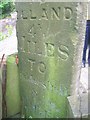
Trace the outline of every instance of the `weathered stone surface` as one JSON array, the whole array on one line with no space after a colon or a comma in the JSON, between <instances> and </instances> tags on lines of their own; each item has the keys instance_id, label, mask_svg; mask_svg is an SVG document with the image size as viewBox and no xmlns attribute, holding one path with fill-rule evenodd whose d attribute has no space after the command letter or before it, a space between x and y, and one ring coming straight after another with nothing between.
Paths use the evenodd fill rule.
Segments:
<instances>
[{"instance_id":1,"label":"weathered stone surface","mask_svg":"<svg viewBox=\"0 0 90 120\"><path fill-rule=\"evenodd\" d=\"M79 3L60 3L62 2L55 3L57 2L51 3L41 3L43 4L37 3L23 3L19 2L21 3L16 3L16 8L18 13L17 26L18 49L19 53L19 62L20 80L20 84L22 100L22 112L24 116L24 117L37 118L57 118L64 117L64 119L67 115L67 97L70 93L71 81L74 79L72 78L77 79L77 74L76 74L80 68L75 67L79 65L80 65L80 61L81 57L79 57L81 52L82 44L83 43L82 39L84 35L85 20L84 19L86 13L85 12L83 8L86 6Z\"/></svg>"}]
</instances>

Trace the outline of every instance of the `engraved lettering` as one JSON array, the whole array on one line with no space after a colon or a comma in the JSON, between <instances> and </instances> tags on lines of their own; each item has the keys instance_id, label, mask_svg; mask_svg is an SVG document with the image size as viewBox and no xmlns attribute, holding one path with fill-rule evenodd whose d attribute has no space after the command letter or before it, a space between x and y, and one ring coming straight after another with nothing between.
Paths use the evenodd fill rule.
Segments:
<instances>
[{"instance_id":1,"label":"engraved lettering","mask_svg":"<svg viewBox=\"0 0 90 120\"><path fill-rule=\"evenodd\" d=\"M28 42L27 44L28 46L27 45L28 49L27 47L28 51L26 52L34 54L36 53L36 42L32 41L33 42L29 41Z\"/></svg>"},{"instance_id":2,"label":"engraved lettering","mask_svg":"<svg viewBox=\"0 0 90 120\"><path fill-rule=\"evenodd\" d=\"M41 24L38 24L39 30L42 30Z\"/></svg>"},{"instance_id":3,"label":"engraved lettering","mask_svg":"<svg viewBox=\"0 0 90 120\"><path fill-rule=\"evenodd\" d=\"M46 43L47 56L54 56L54 44L48 43Z\"/></svg>"},{"instance_id":4,"label":"engraved lettering","mask_svg":"<svg viewBox=\"0 0 90 120\"><path fill-rule=\"evenodd\" d=\"M25 9L23 12L22 10L22 13L21 18L26 19L28 18L27 12L28 13Z\"/></svg>"},{"instance_id":5,"label":"engraved lettering","mask_svg":"<svg viewBox=\"0 0 90 120\"><path fill-rule=\"evenodd\" d=\"M30 10L31 16L32 21L33 20L37 18L34 13L33 10Z\"/></svg>"},{"instance_id":6,"label":"engraved lettering","mask_svg":"<svg viewBox=\"0 0 90 120\"><path fill-rule=\"evenodd\" d=\"M42 19L48 20L48 17L47 12L45 8L43 8L42 11Z\"/></svg>"},{"instance_id":7,"label":"engraved lettering","mask_svg":"<svg viewBox=\"0 0 90 120\"><path fill-rule=\"evenodd\" d=\"M64 45L60 45L60 47L58 47L59 57L63 60L67 60L69 56L69 52L68 47Z\"/></svg>"},{"instance_id":8,"label":"engraved lettering","mask_svg":"<svg viewBox=\"0 0 90 120\"><path fill-rule=\"evenodd\" d=\"M30 28L28 34L29 34L33 37L37 36L36 35L36 31L34 23Z\"/></svg>"},{"instance_id":9,"label":"engraved lettering","mask_svg":"<svg viewBox=\"0 0 90 120\"><path fill-rule=\"evenodd\" d=\"M47 8L43 8L41 9L42 11L39 17L38 14L37 16L35 9L30 9L29 11L25 10L22 10L21 13L21 18L26 19L30 18L28 19L33 20L38 20L36 19L40 20L44 19L45 20L51 19L52 20L56 20L54 19L58 20L62 19L66 20L70 20L72 18L72 14L73 12L72 8L68 7L62 7L64 8L58 7L56 8L52 7L48 12ZM62 12L61 9L63 10L63 14L60 12Z\"/></svg>"},{"instance_id":10,"label":"engraved lettering","mask_svg":"<svg viewBox=\"0 0 90 120\"><path fill-rule=\"evenodd\" d=\"M64 19L66 20L70 20L72 17L72 9L68 7L65 7L64 10Z\"/></svg>"},{"instance_id":11,"label":"engraved lettering","mask_svg":"<svg viewBox=\"0 0 90 120\"><path fill-rule=\"evenodd\" d=\"M35 60L29 59L28 61L30 62L31 68L31 72L33 69L33 65L35 64Z\"/></svg>"},{"instance_id":12,"label":"engraved lettering","mask_svg":"<svg viewBox=\"0 0 90 120\"><path fill-rule=\"evenodd\" d=\"M55 18L58 20L60 20L60 7L56 8L59 10L57 10L54 8L52 8L51 13L51 19L53 20Z\"/></svg>"},{"instance_id":13,"label":"engraved lettering","mask_svg":"<svg viewBox=\"0 0 90 120\"><path fill-rule=\"evenodd\" d=\"M44 89L46 89L46 85L40 82L35 80L36 79L30 79L30 81L31 83L40 87Z\"/></svg>"},{"instance_id":14,"label":"engraved lettering","mask_svg":"<svg viewBox=\"0 0 90 120\"><path fill-rule=\"evenodd\" d=\"M45 73L46 68L45 63L41 62L38 64L38 69L40 73Z\"/></svg>"}]
</instances>

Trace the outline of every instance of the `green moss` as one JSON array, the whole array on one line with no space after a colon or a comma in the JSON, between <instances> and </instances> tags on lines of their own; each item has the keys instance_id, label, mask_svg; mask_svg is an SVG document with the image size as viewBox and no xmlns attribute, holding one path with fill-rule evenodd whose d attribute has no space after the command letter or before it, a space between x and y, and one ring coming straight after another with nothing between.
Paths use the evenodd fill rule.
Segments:
<instances>
[{"instance_id":1,"label":"green moss","mask_svg":"<svg viewBox=\"0 0 90 120\"><path fill-rule=\"evenodd\" d=\"M60 75L59 77L58 75L59 69L58 70L59 65L58 58L49 58L48 65L49 71L48 69L48 74L47 81L50 81L46 84L49 84L46 86L48 86L46 94L46 102L47 100L46 106L47 114L48 117L52 116L53 118L55 117L59 118L60 117L65 117L67 113L66 108L65 110L66 106L66 100L67 94L63 93L63 95L59 95L61 94L60 91L61 93L60 88L60 81L59 81L57 85L57 81L60 80ZM66 92L65 90L64 92Z\"/></svg>"}]
</instances>

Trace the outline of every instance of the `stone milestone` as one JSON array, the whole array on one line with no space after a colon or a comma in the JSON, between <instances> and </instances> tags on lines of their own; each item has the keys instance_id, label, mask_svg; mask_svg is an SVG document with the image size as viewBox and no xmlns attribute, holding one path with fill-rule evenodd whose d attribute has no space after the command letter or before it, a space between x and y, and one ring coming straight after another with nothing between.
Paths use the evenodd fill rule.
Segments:
<instances>
[{"instance_id":1,"label":"stone milestone","mask_svg":"<svg viewBox=\"0 0 90 120\"><path fill-rule=\"evenodd\" d=\"M82 42L81 42L79 38L79 33L80 27L81 25L83 29L84 24L83 23L84 21L83 16L84 15L81 4L77 3L67 2L69 3L63 2L46 2L42 3L38 2L37 3L33 2L17 2L16 4L17 16L17 28L18 48L19 64L20 86L21 91L22 111L22 115L27 118L65 118L67 115L67 98L70 94L71 85L73 77L73 74L77 72L76 69L74 72L74 66L76 66L75 59L77 60L78 53L78 49L81 45ZM78 9L79 8L82 10L80 14ZM83 13L83 15L81 15L82 12ZM82 20L83 22L79 22ZM82 32L82 36L84 35Z\"/></svg>"}]
</instances>

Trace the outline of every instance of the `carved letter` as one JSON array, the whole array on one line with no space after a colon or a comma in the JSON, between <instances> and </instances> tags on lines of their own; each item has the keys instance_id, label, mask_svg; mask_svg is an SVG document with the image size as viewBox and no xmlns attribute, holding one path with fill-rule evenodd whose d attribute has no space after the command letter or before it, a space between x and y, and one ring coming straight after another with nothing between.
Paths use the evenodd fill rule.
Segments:
<instances>
[{"instance_id":1,"label":"carved letter","mask_svg":"<svg viewBox=\"0 0 90 120\"><path fill-rule=\"evenodd\" d=\"M60 9L59 6L57 12L54 7L53 9L52 7L51 12L51 18L53 21L54 17L58 20L60 20Z\"/></svg>"},{"instance_id":2,"label":"carved letter","mask_svg":"<svg viewBox=\"0 0 90 120\"><path fill-rule=\"evenodd\" d=\"M27 48L28 46L27 50L28 48L28 53L30 53L35 54L36 50L35 52L36 42L34 42L28 41L28 45Z\"/></svg>"},{"instance_id":3,"label":"carved letter","mask_svg":"<svg viewBox=\"0 0 90 120\"><path fill-rule=\"evenodd\" d=\"M25 9L23 12L22 10L22 15L20 16L24 19L27 19L28 17L28 13Z\"/></svg>"},{"instance_id":4,"label":"carved letter","mask_svg":"<svg viewBox=\"0 0 90 120\"><path fill-rule=\"evenodd\" d=\"M28 61L30 62L31 70L32 72L33 68L34 63L35 65L35 60L29 59Z\"/></svg>"},{"instance_id":5,"label":"carved letter","mask_svg":"<svg viewBox=\"0 0 90 120\"><path fill-rule=\"evenodd\" d=\"M45 73L46 67L44 63L42 62L41 61L38 65L38 69L40 73Z\"/></svg>"},{"instance_id":6,"label":"carved letter","mask_svg":"<svg viewBox=\"0 0 90 120\"><path fill-rule=\"evenodd\" d=\"M64 19L66 20L70 20L72 17L72 9L68 7L65 7L64 10Z\"/></svg>"},{"instance_id":7,"label":"carved letter","mask_svg":"<svg viewBox=\"0 0 90 120\"><path fill-rule=\"evenodd\" d=\"M33 10L30 10L31 16L32 21L33 20L37 18L34 14Z\"/></svg>"},{"instance_id":8,"label":"carved letter","mask_svg":"<svg viewBox=\"0 0 90 120\"><path fill-rule=\"evenodd\" d=\"M60 47L58 49L59 54L60 52L59 57L63 60L67 60L69 55L69 52L68 47L64 45L60 45Z\"/></svg>"},{"instance_id":9,"label":"carved letter","mask_svg":"<svg viewBox=\"0 0 90 120\"><path fill-rule=\"evenodd\" d=\"M36 31L34 23L30 28L28 34L29 34L33 37L37 36L36 35Z\"/></svg>"},{"instance_id":10,"label":"carved letter","mask_svg":"<svg viewBox=\"0 0 90 120\"><path fill-rule=\"evenodd\" d=\"M48 43L46 43L47 56L54 56L54 44Z\"/></svg>"},{"instance_id":11,"label":"carved letter","mask_svg":"<svg viewBox=\"0 0 90 120\"><path fill-rule=\"evenodd\" d=\"M48 17L47 12L45 8L43 8L42 11L42 18L46 20L48 20Z\"/></svg>"}]
</instances>

